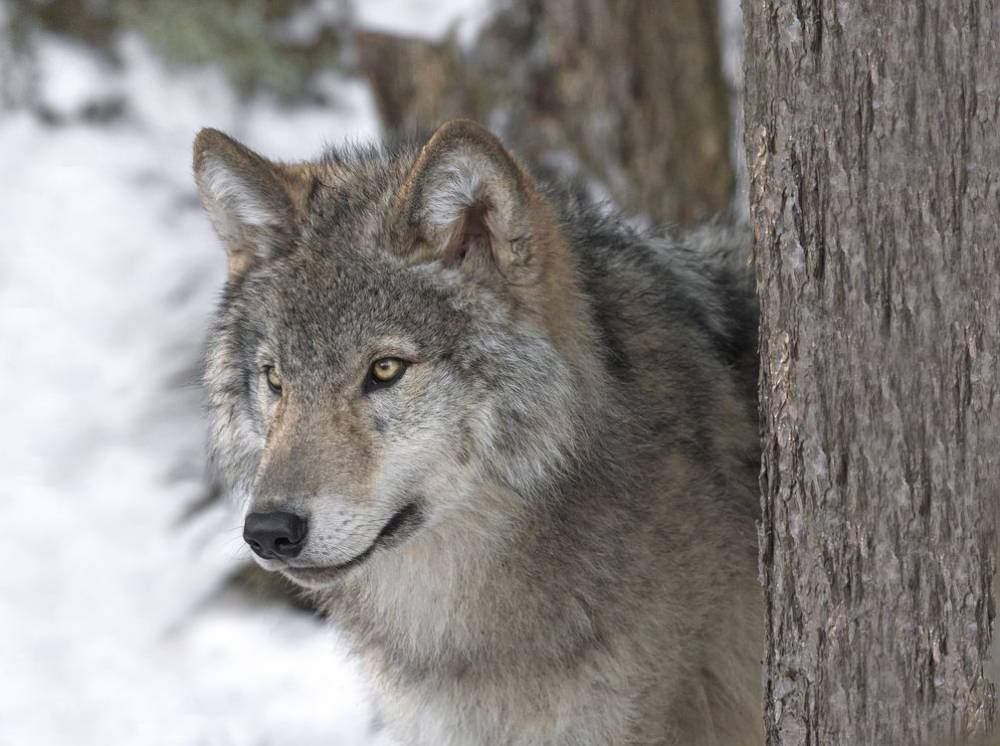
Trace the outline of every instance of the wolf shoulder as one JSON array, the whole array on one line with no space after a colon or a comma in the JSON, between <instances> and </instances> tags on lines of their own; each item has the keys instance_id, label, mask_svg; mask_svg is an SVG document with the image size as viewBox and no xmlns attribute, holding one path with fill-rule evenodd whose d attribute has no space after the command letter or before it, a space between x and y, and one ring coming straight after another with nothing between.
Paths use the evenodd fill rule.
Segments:
<instances>
[{"instance_id":1,"label":"wolf shoulder","mask_svg":"<svg viewBox=\"0 0 1000 746\"><path fill-rule=\"evenodd\" d=\"M600 328L612 372L623 378L634 376L637 370L652 367L662 372L682 366L684 374L700 372L729 379L737 384L739 396L751 402L756 398L758 309L751 258L751 233L746 223L734 218L718 217L688 231L638 231L615 214L608 214L578 198L562 197L561 206L566 233L579 265L596 324Z\"/></svg>"}]
</instances>

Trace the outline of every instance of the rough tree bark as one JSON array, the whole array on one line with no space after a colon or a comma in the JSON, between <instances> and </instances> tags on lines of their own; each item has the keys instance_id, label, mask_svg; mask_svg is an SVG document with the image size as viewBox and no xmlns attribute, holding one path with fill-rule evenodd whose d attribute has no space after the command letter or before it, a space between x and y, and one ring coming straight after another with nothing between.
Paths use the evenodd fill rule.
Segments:
<instances>
[{"instance_id":1,"label":"rough tree bark","mask_svg":"<svg viewBox=\"0 0 1000 746\"><path fill-rule=\"evenodd\" d=\"M751 207L762 314L760 387L763 437L761 568L767 596L766 727L770 744L919 744L982 730L992 717L995 692L983 673L993 611L990 589L993 533L1000 476L1000 7L992 0L833 3L820 0L745 0L746 143L751 179Z\"/></svg>"}]
</instances>

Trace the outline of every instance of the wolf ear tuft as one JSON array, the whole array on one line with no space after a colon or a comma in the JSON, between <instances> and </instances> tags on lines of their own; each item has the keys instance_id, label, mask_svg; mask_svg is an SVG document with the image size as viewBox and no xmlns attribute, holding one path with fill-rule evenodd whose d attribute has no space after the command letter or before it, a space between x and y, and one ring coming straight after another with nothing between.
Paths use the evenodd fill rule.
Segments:
<instances>
[{"instance_id":1,"label":"wolf ear tuft","mask_svg":"<svg viewBox=\"0 0 1000 746\"><path fill-rule=\"evenodd\" d=\"M296 231L302 208L310 189L307 170L301 167L288 167L269 161L218 130L207 128L199 132L194 143L194 172L201 199L215 229L227 249L230 277L238 277L256 264L273 256L289 243Z\"/></svg>"},{"instance_id":2,"label":"wolf ear tuft","mask_svg":"<svg viewBox=\"0 0 1000 746\"><path fill-rule=\"evenodd\" d=\"M421 248L418 256L458 267L479 279L495 279L498 273L507 282L530 282L533 274L532 229L530 210L533 188L529 178L495 136L476 123L468 120L451 120L440 126L420 152L397 198L402 229L413 238L412 243Z\"/></svg>"}]
</instances>

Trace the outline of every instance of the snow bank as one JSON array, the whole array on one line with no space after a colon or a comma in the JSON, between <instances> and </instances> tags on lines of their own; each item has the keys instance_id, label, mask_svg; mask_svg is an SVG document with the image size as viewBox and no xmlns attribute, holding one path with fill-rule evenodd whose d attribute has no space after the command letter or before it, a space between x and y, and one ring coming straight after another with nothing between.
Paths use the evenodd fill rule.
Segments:
<instances>
[{"instance_id":1,"label":"snow bank","mask_svg":"<svg viewBox=\"0 0 1000 746\"><path fill-rule=\"evenodd\" d=\"M0 547L0 745L195 744L374 744L364 689L331 632L306 614L217 592L223 581L245 556L236 517L220 509L178 529L179 515L201 492L203 426L193 376L203 331L224 274L224 257L196 200L190 173L190 143L199 126L217 126L272 155L291 158L314 156L324 143L376 135L375 110L366 89L356 82L329 80L341 106L283 109L265 99L242 105L215 74L167 74L136 39L124 40L125 73L114 73L82 50L48 38L39 47L42 69L40 98L71 122L51 127L22 112L0 119L0 162L3 172L3 231L0 235L0 344L3 350L0 523L6 529ZM109 93L125 97L127 116L99 127L74 118L88 99Z\"/></svg>"}]
</instances>

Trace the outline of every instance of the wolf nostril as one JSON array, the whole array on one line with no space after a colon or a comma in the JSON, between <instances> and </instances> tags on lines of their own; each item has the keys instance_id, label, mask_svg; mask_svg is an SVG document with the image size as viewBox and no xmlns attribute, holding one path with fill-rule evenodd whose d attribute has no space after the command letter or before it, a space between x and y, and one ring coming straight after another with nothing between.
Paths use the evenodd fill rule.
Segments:
<instances>
[{"instance_id":1,"label":"wolf nostril","mask_svg":"<svg viewBox=\"0 0 1000 746\"><path fill-rule=\"evenodd\" d=\"M256 512L248 514L245 522L243 534L245 541L258 556L268 559L296 557L301 551L307 532L307 520L293 513L282 511L264 513Z\"/></svg>"}]
</instances>

